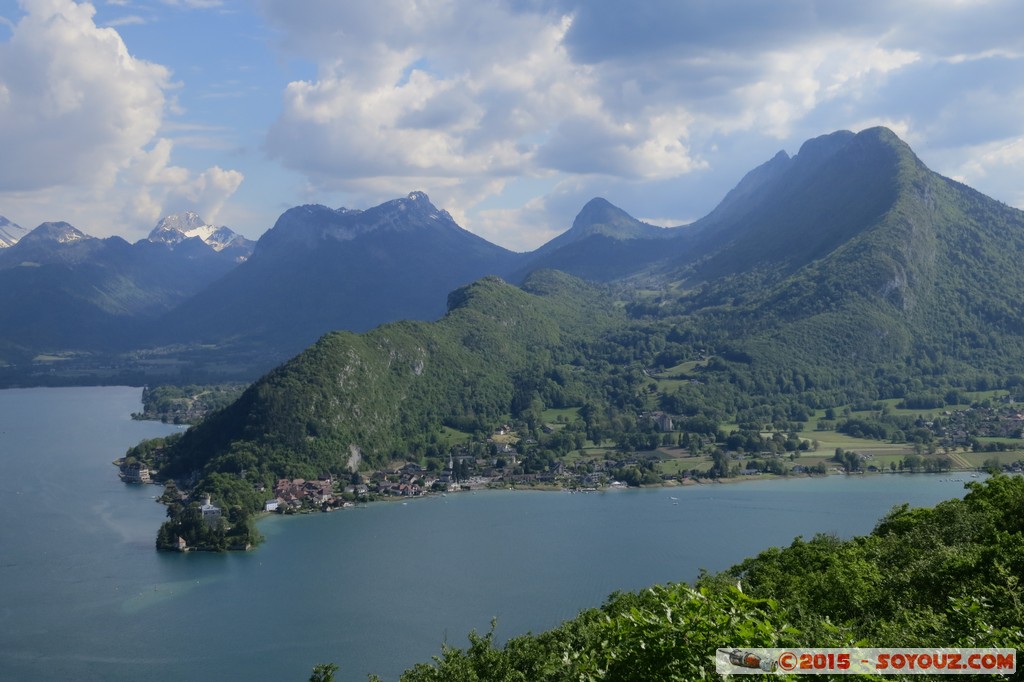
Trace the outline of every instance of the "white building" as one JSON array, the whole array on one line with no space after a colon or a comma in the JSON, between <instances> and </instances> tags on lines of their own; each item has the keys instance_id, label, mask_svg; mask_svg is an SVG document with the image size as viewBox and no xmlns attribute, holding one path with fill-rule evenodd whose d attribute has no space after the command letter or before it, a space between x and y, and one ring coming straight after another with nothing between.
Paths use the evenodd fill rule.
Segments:
<instances>
[{"instance_id":1,"label":"white building","mask_svg":"<svg viewBox=\"0 0 1024 682\"><path fill-rule=\"evenodd\" d=\"M207 494L204 498L204 504L202 504L200 508L202 515L204 521L211 526L215 526L220 518L222 513L220 508L212 504L210 496Z\"/></svg>"}]
</instances>

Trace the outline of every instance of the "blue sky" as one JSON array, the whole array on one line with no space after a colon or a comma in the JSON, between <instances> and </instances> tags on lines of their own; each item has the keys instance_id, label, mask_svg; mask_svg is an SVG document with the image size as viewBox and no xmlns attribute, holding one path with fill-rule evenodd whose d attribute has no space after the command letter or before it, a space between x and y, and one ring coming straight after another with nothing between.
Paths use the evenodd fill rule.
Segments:
<instances>
[{"instance_id":1,"label":"blue sky","mask_svg":"<svg viewBox=\"0 0 1024 682\"><path fill-rule=\"evenodd\" d=\"M363 208L420 189L468 229L516 251L533 248L566 229L587 199L601 195L639 218L670 226L704 216L745 173L783 149L793 155L810 136L887 124L931 167L1011 205L1024 206L1024 4L1010 1L923 0L842 2L801 0L501 0L105 0L0 0L0 214L30 229L44 220L66 220L92 235L141 239L164 214L193 208L206 218L256 239L288 207L304 203Z\"/></svg>"}]
</instances>

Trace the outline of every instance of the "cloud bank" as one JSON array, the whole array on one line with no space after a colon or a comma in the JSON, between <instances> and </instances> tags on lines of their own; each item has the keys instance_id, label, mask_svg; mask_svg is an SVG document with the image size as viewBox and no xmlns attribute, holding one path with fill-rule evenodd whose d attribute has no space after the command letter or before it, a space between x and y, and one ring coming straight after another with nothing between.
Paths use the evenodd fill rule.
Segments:
<instances>
[{"instance_id":1,"label":"cloud bank","mask_svg":"<svg viewBox=\"0 0 1024 682\"><path fill-rule=\"evenodd\" d=\"M65 218L94 233L146 230L163 212L189 206L214 221L218 212L252 222L246 233L257 237L286 207L309 202L362 207L421 189L467 228L510 248L527 249L566 229L586 200L599 195L639 216L657 216L661 224L683 223L706 214L746 172L783 149L794 154L805 139L836 131L886 124L910 143L928 165L1004 201L1024 207L1024 120L1018 115L1024 101L1024 5L1010 0L929 0L838 2L827 0L637 0L628 4L615 0L259 0L244 5L212 0L109 1L96 7L71 0L22 0L16 15L11 0L0 0L0 150L0 211L21 223Z\"/></svg>"}]
</instances>

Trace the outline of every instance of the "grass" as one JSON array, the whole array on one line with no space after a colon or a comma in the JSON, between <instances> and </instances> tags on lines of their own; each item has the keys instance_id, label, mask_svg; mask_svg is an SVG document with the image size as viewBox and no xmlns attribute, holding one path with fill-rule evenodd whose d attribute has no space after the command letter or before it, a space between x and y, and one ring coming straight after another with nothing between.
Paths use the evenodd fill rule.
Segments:
<instances>
[{"instance_id":1,"label":"grass","mask_svg":"<svg viewBox=\"0 0 1024 682\"><path fill-rule=\"evenodd\" d=\"M570 408L554 408L544 410L541 414L542 421L552 424L563 423L570 423L576 420L579 416L579 407L572 407Z\"/></svg>"},{"instance_id":2,"label":"grass","mask_svg":"<svg viewBox=\"0 0 1024 682\"><path fill-rule=\"evenodd\" d=\"M700 360L686 361L664 370L655 375L652 375L653 378L661 378L668 379L684 377L692 377L696 369L707 366L709 359Z\"/></svg>"},{"instance_id":3,"label":"grass","mask_svg":"<svg viewBox=\"0 0 1024 682\"><path fill-rule=\"evenodd\" d=\"M997 459L1002 464L1011 463L1024 458L1023 452L1019 451L989 452L969 452L961 453L961 456L970 463L974 467L981 467L986 460Z\"/></svg>"},{"instance_id":4,"label":"grass","mask_svg":"<svg viewBox=\"0 0 1024 682\"><path fill-rule=\"evenodd\" d=\"M661 473L677 476L686 471L696 470L699 471L707 471L712 467L713 461L710 457L702 456L673 456L668 454L667 458L663 459L660 463L660 469ZM665 451L659 451L666 455Z\"/></svg>"},{"instance_id":5,"label":"grass","mask_svg":"<svg viewBox=\"0 0 1024 682\"><path fill-rule=\"evenodd\" d=\"M439 440L443 441L446 447L451 447L455 445L466 443L471 441L473 437L472 434L446 426L442 426Z\"/></svg>"},{"instance_id":6,"label":"grass","mask_svg":"<svg viewBox=\"0 0 1024 682\"><path fill-rule=\"evenodd\" d=\"M651 376L657 382L658 390L663 393L668 392L673 392L681 386L689 383L689 380L677 378L659 378Z\"/></svg>"},{"instance_id":7,"label":"grass","mask_svg":"<svg viewBox=\"0 0 1024 682\"><path fill-rule=\"evenodd\" d=\"M804 430L797 435L803 439L818 442L818 452L826 451L831 455L837 447L862 453L877 455L903 455L913 452L912 446L905 444L895 444L884 441L860 438L855 438L851 436L834 431L822 431Z\"/></svg>"}]
</instances>

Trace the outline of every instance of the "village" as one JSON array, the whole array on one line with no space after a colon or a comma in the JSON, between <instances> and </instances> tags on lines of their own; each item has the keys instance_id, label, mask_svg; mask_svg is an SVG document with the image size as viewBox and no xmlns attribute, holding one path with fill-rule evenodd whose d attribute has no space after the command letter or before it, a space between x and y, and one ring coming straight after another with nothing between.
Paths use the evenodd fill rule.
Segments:
<instances>
[{"instance_id":1,"label":"village","mask_svg":"<svg viewBox=\"0 0 1024 682\"><path fill-rule=\"evenodd\" d=\"M615 480L608 474L617 468L642 465L637 459L607 460L599 464L594 471L581 472L568 469L558 462L549 470L527 473L514 473L523 469L516 449L506 445L498 458L477 458L467 454L450 455L446 469L431 470L411 461L395 469L353 474L345 479L336 479L326 474L313 481L300 478L278 480L272 489L273 497L265 503L264 511L286 513L354 507L356 503L387 499L410 499L432 494L441 494L497 488L512 488L521 487L592 491L604 486L625 487L625 483Z\"/></svg>"},{"instance_id":2,"label":"village","mask_svg":"<svg viewBox=\"0 0 1024 682\"><path fill-rule=\"evenodd\" d=\"M564 451L582 445L567 424L546 424L537 439L520 438L512 425L502 424L484 441L452 445L445 455L395 463L394 468L355 472L324 472L315 478L278 478L272 485L255 483L254 492L264 495L263 512L288 514L341 509L376 500L401 500L466 491L517 488L580 491L647 485L675 485L767 475L825 475L830 473L948 471L950 466L935 468L922 465L946 463L945 457L923 458L910 454L880 462L870 453L845 452L845 461L840 454L800 452L817 446L790 436L800 447L787 455L771 437L759 433L758 444L746 443L736 430L721 443L718 436L679 433L671 415L655 411L642 416L651 433L641 433L643 443L596 444L570 452L552 452L554 442L565 441ZM1017 450L1024 423L1024 414L1011 405L941 412L922 424L933 433L935 446L978 452ZM127 483L154 483L153 471L142 460L121 459L121 478ZM999 468L1011 473L1021 472L1021 462L1004 460ZM209 522L215 512L208 499L203 514ZM702 451L714 447L712 454Z\"/></svg>"}]
</instances>

